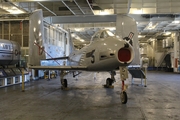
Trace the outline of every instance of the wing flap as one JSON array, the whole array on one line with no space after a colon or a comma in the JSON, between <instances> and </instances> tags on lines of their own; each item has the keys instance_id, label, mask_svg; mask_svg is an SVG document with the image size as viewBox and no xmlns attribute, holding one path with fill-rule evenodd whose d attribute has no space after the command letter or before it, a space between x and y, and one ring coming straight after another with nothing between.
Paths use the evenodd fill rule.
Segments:
<instances>
[{"instance_id":1,"label":"wing flap","mask_svg":"<svg viewBox=\"0 0 180 120\"><path fill-rule=\"evenodd\" d=\"M29 69L42 70L86 70L87 68L87 66L29 66Z\"/></svg>"}]
</instances>

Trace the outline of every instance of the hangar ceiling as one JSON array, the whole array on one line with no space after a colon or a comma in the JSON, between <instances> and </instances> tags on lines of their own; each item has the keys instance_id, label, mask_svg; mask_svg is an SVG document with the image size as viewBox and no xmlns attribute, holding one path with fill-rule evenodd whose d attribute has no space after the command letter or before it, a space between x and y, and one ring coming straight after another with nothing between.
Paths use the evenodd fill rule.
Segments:
<instances>
[{"instance_id":1,"label":"hangar ceiling","mask_svg":"<svg viewBox=\"0 0 180 120\"><path fill-rule=\"evenodd\" d=\"M164 32L171 31L179 31L180 27L180 15L179 17L180 9L180 0L1 0L0 5L0 12L1 20L18 19L28 19L29 14L33 11L37 9L42 9L43 11L44 18L49 19L51 23L64 24L64 27L71 29L77 39L81 39L86 40L82 43L86 44L89 40L94 32L98 29L103 28L111 28L115 27L115 23L114 19L117 14L127 14L133 17L137 22L138 29L139 33L139 38L141 41L145 41L150 38L154 37L161 39L168 35ZM82 42L83 41L76 40L77 45ZM90 16L90 20L89 18L88 21L83 21L88 19L86 18L82 18ZM103 19L99 16L105 16L107 17ZM61 21L63 18L65 22ZM81 23L77 22L81 20ZM112 15L108 16L105 15Z\"/></svg>"}]
</instances>

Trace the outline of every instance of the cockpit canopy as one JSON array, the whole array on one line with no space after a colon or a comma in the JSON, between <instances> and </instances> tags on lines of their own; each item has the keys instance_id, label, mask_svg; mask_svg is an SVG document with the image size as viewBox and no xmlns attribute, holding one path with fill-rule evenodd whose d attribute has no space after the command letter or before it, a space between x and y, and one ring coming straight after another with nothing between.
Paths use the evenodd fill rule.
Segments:
<instances>
[{"instance_id":1,"label":"cockpit canopy","mask_svg":"<svg viewBox=\"0 0 180 120\"><path fill-rule=\"evenodd\" d=\"M94 41L99 39L103 39L111 36L115 36L111 31L107 30L101 30L97 32L92 36L91 41Z\"/></svg>"}]
</instances>

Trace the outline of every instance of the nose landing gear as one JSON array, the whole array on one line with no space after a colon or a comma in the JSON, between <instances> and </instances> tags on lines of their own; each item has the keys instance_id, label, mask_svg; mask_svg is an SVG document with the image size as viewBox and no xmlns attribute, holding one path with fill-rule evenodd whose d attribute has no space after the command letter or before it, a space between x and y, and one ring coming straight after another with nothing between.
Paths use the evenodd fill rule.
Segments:
<instances>
[{"instance_id":1,"label":"nose landing gear","mask_svg":"<svg viewBox=\"0 0 180 120\"><path fill-rule=\"evenodd\" d=\"M128 99L126 91L126 86L124 85L124 81L122 81L122 92L120 94L121 103L124 104L126 104Z\"/></svg>"},{"instance_id":2,"label":"nose landing gear","mask_svg":"<svg viewBox=\"0 0 180 120\"><path fill-rule=\"evenodd\" d=\"M121 103L124 104L126 104L128 100L127 93L126 94L127 85L124 84L126 83L124 83L127 78L128 78L128 74L127 69L126 67L119 67L120 71L120 77L122 81L122 90L120 94Z\"/></svg>"}]
</instances>

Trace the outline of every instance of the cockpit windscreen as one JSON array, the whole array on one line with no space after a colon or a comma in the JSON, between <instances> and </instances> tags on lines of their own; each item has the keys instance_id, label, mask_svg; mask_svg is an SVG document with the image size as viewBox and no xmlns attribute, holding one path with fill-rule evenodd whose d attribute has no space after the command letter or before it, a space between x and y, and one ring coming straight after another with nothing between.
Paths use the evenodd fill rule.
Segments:
<instances>
[{"instance_id":1,"label":"cockpit windscreen","mask_svg":"<svg viewBox=\"0 0 180 120\"><path fill-rule=\"evenodd\" d=\"M108 30L102 30L98 32L92 37L92 41L96 40L97 39L102 39L113 36L115 35L110 31Z\"/></svg>"}]
</instances>

